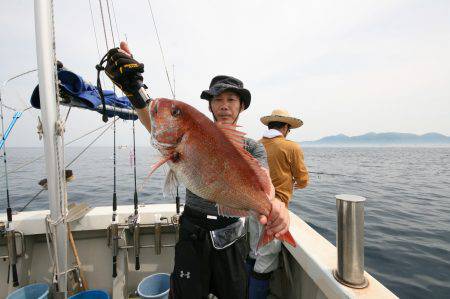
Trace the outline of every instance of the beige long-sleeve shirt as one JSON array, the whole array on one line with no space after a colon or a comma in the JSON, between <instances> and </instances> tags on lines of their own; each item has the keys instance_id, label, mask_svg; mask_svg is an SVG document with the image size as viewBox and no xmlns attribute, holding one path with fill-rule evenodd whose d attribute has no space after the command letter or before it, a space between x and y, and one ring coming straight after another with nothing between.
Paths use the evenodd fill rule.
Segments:
<instances>
[{"instance_id":1,"label":"beige long-sleeve shirt","mask_svg":"<svg viewBox=\"0 0 450 299\"><path fill-rule=\"evenodd\" d=\"M303 153L299 145L293 141L287 140L282 136L278 136L273 138L262 138L261 142L264 146L266 150L270 174L275 190L275 195L287 205L291 198L293 193L293 188L303 188L307 186L309 178L308 172L304 162L304 158Z\"/></svg>"}]
</instances>

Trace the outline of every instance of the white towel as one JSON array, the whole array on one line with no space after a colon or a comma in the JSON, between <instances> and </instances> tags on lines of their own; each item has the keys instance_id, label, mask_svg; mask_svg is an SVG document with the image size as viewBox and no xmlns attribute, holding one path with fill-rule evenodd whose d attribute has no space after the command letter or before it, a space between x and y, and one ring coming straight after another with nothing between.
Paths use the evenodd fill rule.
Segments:
<instances>
[{"instance_id":1,"label":"white towel","mask_svg":"<svg viewBox=\"0 0 450 299\"><path fill-rule=\"evenodd\" d=\"M263 133L263 137L268 138L273 138L278 136L282 136L282 133L279 131L275 129L270 129L268 130Z\"/></svg>"}]
</instances>

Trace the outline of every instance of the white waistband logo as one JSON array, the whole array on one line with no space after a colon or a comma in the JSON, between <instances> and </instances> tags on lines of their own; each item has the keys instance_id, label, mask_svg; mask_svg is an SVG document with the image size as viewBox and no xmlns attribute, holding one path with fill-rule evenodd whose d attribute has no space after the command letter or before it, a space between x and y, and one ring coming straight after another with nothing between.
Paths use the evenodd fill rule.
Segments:
<instances>
[{"instance_id":1,"label":"white waistband logo","mask_svg":"<svg viewBox=\"0 0 450 299\"><path fill-rule=\"evenodd\" d=\"M189 271L185 273L184 272L182 269L180 272L180 278L185 278L190 279L190 273Z\"/></svg>"}]
</instances>

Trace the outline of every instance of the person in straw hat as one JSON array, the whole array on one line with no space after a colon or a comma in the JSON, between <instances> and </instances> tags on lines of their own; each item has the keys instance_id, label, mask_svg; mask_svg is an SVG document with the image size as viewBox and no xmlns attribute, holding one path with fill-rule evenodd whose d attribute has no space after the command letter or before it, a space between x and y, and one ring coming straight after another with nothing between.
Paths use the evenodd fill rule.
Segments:
<instances>
[{"instance_id":1,"label":"person in straw hat","mask_svg":"<svg viewBox=\"0 0 450 299\"><path fill-rule=\"evenodd\" d=\"M302 127L303 123L300 119L291 116L286 110L280 109L275 109L271 115L261 117L261 121L264 125L268 126L268 130L263 134L263 138L260 140L266 149L270 174L275 190L275 197L281 200L287 207L293 193L293 188L304 188L307 186L309 177L308 172L304 163L303 153L299 145L292 141L287 140L286 137L291 129ZM256 221L249 219L250 250L247 262L247 266L249 273L249 299L255 299L266 298L269 290L269 281L272 273L278 266L278 255L281 249L281 241L274 239L274 241L261 248L257 252L257 247L261 225Z\"/></svg>"},{"instance_id":2,"label":"person in straw hat","mask_svg":"<svg viewBox=\"0 0 450 299\"><path fill-rule=\"evenodd\" d=\"M304 123L299 119L291 116L286 110L281 109L277 109L272 111L271 115L261 117L261 122L268 127L268 131L265 132L261 141L265 148L267 153L271 179L276 191L276 197L283 201L287 206L292 196L293 188L305 188L308 182L308 172L304 163L303 153L298 143L285 139L291 129L295 129L301 127Z\"/></svg>"}]
</instances>

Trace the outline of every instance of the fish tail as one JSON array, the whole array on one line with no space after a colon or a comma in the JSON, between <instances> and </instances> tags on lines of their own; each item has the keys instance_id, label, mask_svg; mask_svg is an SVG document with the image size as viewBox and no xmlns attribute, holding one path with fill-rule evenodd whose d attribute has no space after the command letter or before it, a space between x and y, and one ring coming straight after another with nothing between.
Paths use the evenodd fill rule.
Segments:
<instances>
[{"instance_id":1,"label":"fish tail","mask_svg":"<svg viewBox=\"0 0 450 299\"><path fill-rule=\"evenodd\" d=\"M266 228L264 227L263 233L261 236L257 246L257 250L262 247L269 243L274 239L274 235L269 235L267 232ZM287 243L294 247L298 246L297 245L293 237L289 231L287 232L278 238L278 239Z\"/></svg>"}]
</instances>

